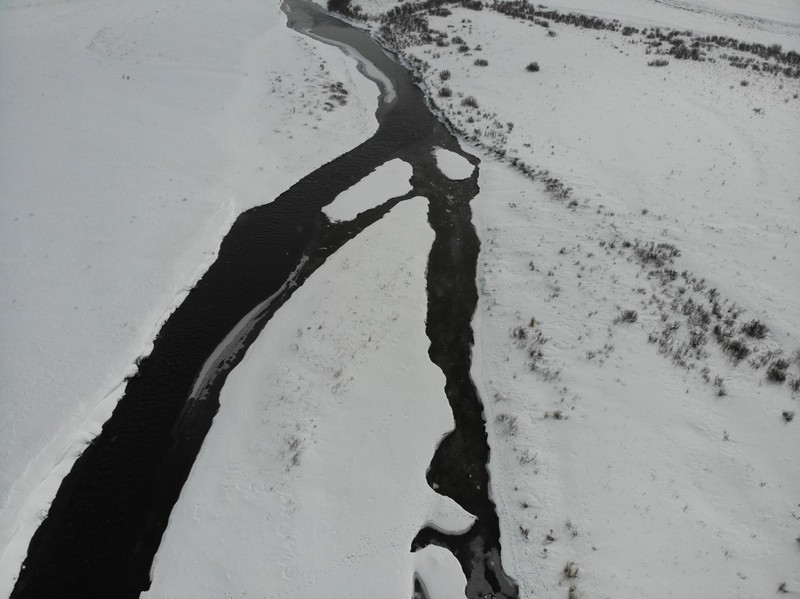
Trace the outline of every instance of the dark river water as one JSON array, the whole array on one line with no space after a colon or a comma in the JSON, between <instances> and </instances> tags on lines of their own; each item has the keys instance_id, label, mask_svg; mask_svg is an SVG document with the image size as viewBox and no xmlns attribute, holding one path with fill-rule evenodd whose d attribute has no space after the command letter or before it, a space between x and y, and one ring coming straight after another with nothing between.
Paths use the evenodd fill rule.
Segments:
<instances>
[{"instance_id":1,"label":"dark river water","mask_svg":"<svg viewBox=\"0 0 800 599\"><path fill-rule=\"evenodd\" d=\"M437 493L449 496L478 518L469 532L453 536L428 528L421 530L408 550L434 543L452 550L467 576L467 598L517 597L517 585L503 572L496 512L488 493L488 446L480 399L470 377L472 338L471 320L478 300L475 280L479 241L471 221L470 201L478 194L478 168L470 179L450 181L437 170L431 151L436 145L458 153L477 167L480 160L464 151L440 120L432 114L411 75L366 32L339 21L305 0L288 0L289 26L321 40L354 48L390 81L394 94L379 80L382 95L377 114L379 128L372 138L304 177L279 197L241 214L221 243L218 258L159 332L152 353L143 359L114 412L64 480L43 523L34 536L12 595L13 599L69 597L122 599L136 597L150 586L149 572L169 517L219 406L219 393L230 370L237 365L269 319L332 253L388 212L396 203L421 194L429 200L429 222L435 233L427 270L429 356L447 377L445 390L457 425L438 446L426 477ZM349 223L331 224L320 210L383 163L396 157L413 165L412 191L362 214Z\"/></svg>"}]
</instances>

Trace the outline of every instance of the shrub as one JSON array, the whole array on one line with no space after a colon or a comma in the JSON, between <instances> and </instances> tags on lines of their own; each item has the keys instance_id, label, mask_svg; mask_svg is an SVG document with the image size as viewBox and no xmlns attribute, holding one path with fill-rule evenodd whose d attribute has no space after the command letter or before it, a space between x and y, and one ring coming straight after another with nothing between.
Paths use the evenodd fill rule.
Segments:
<instances>
[{"instance_id":1,"label":"shrub","mask_svg":"<svg viewBox=\"0 0 800 599\"><path fill-rule=\"evenodd\" d=\"M479 11L483 9L483 3L479 0L461 0L461 6L468 9L472 10Z\"/></svg>"},{"instance_id":2,"label":"shrub","mask_svg":"<svg viewBox=\"0 0 800 599\"><path fill-rule=\"evenodd\" d=\"M476 99L472 96L467 96L462 100L461 104L464 106L478 109L478 103Z\"/></svg>"},{"instance_id":3,"label":"shrub","mask_svg":"<svg viewBox=\"0 0 800 599\"><path fill-rule=\"evenodd\" d=\"M469 46L465 44L463 44L458 47L458 51L464 53L468 52L469 50Z\"/></svg>"},{"instance_id":4,"label":"shrub","mask_svg":"<svg viewBox=\"0 0 800 599\"><path fill-rule=\"evenodd\" d=\"M789 362L784 359L778 359L770 365L767 371L767 379L772 382L781 383L786 380L786 371L789 366Z\"/></svg>"},{"instance_id":5,"label":"shrub","mask_svg":"<svg viewBox=\"0 0 800 599\"><path fill-rule=\"evenodd\" d=\"M451 76L451 74L449 70L442 70L439 74L440 79L443 81L447 81Z\"/></svg>"},{"instance_id":6,"label":"shrub","mask_svg":"<svg viewBox=\"0 0 800 599\"><path fill-rule=\"evenodd\" d=\"M722 342L723 349L729 354L736 364L737 363L746 358L751 353L751 349L740 339L732 339Z\"/></svg>"},{"instance_id":7,"label":"shrub","mask_svg":"<svg viewBox=\"0 0 800 599\"><path fill-rule=\"evenodd\" d=\"M479 66L488 66L488 60L479 58L474 61L474 65Z\"/></svg>"},{"instance_id":8,"label":"shrub","mask_svg":"<svg viewBox=\"0 0 800 599\"><path fill-rule=\"evenodd\" d=\"M570 585L568 589L568 592L567 599L579 599L579 595L578 590L576 585Z\"/></svg>"},{"instance_id":9,"label":"shrub","mask_svg":"<svg viewBox=\"0 0 800 599\"><path fill-rule=\"evenodd\" d=\"M784 419L787 423L792 421L793 420L795 415L794 411L789 410L781 412Z\"/></svg>"},{"instance_id":10,"label":"shrub","mask_svg":"<svg viewBox=\"0 0 800 599\"><path fill-rule=\"evenodd\" d=\"M518 457L519 463L523 465L532 464L536 464L537 459L538 455L537 453L531 454L528 448L524 448Z\"/></svg>"},{"instance_id":11,"label":"shrub","mask_svg":"<svg viewBox=\"0 0 800 599\"><path fill-rule=\"evenodd\" d=\"M579 568L574 561L568 561L565 565L563 569L563 573L566 579L574 579L578 577L579 573Z\"/></svg>"},{"instance_id":12,"label":"shrub","mask_svg":"<svg viewBox=\"0 0 800 599\"><path fill-rule=\"evenodd\" d=\"M615 323L621 322L628 323L635 323L638 319L638 312L634 310L628 309L622 311L620 315L615 319Z\"/></svg>"},{"instance_id":13,"label":"shrub","mask_svg":"<svg viewBox=\"0 0 800 599\"><path fill-rule=\"evenodd\" d=\"M781 358L775 361L773 365L777 368L781 370L787 370L790 364L788 360Z\"/></svg>"},{"instance_id":14,"label":"shrub","mask_svg":"<svg viewBox=\"0 0 800 599\"><path fill-rule=\"evenodd\" d=\"M508 414L500 414L495 417L495 422L500 430L500 434L503 436L515 436L517 432L517 418Z\"/></svg>"},{"instance_id":15,"label":"shrub","mask_svg":"<svg viewBox=\"0 0 800 599\"><path fill-rule=\"evenodd\" d=\"M745 87L746 87L749 85L749 81L747 80L741 80L740 82L740 86Z\"/></svg>"},{"instance_id":16,"label":"shrub","mask_svg":"<svg viewBox=\"0 0 800 599\"><path fill-rule=\"evenodd\" d=\"M647 63L648 66L655 67L663 67L669 65L669 60L662 58L658 58L652 60Z\"/></svg>"},{"instance_id":17,"label":"shrub","mask_svg":"<svg viewBox=\"0 0 800 599\"><path fill-rule=\"evenodd\" d=\"M530 72L538 72L540 71L540 67L538 63L539 62L531 62L526 66L526 70Z\"/></svg>"},{"instance_id":18,"label":"shrub","mask_svg":"<svg viewBox=\"0 0 800 599\"><path fill-rule=\"evenodd\" d=\"M447 86L443 86L443 87L439 89L439 96L443 97L448 98L452 96L452 90Z\"/></svg>"},{"instance_id":19,"label":"shrub","mask_svg":"<svg viewBox=\"0 0 800 599\"><path fill-rule=\"evenodd\" d=\"M328 0L327 5L327 9L332 12L336 12L344 14L349 14L351 11L350 0Z\"/></svg>"},{"instance_id":20,"label":"shrub","mask_svg":"<svg viewBox=\"0 0 800 599\"><path fill-rule=\"evenodd\" d=\"M672 244L663 242L656 244L655 242L645 243L640 243L637 239L633 250L636 257L643 264L651 263L660 268L672 263L673 259L681 255L679 250ZM624 241L623 247L631 247L630 242Z\"/></svg>"},{"instance_id":21,"label":"shrub","mask_svg":"<svg viewBox=\"0 0 800 599\"><path fill-rule=\"evenodd\" d=\"M768 329L766 325L760 321L754 319L747 323L742 326L742 332L751 337L758 339L765 339Z\"/></svg>"}]
</instances>

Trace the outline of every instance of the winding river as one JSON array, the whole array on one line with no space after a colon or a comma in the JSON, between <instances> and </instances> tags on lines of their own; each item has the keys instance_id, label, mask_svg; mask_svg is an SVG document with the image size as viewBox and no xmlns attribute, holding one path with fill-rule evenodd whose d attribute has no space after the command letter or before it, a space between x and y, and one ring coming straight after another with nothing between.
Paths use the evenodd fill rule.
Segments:
<instances>
[{"instance_id":1,"label":"winding river","mask_svg":"<svg viewBox=\"0 0 800 599\"><path fill-rule=\"evenodd\" d=\"M338 46L358 60L360 71L379 85L378 130L372 138L301 179L274 201L241 214L221 244L218 258L158 333L152 353L142 361L113 414L64 479L47 516L33 538L12 598L68 597L133 599L149 587L151 566L169 518L219 406L219 393L227 377L267 322L301 284L342 245L381 218L400 201L421 195L429 199L429 222L435 233L427 270L429 356L447 377L445 390L457 425L438 446L426 478L437 492L450 497L478 518L470 531L452 536L427 527L419 532L409 551L432 543L448 548L459 560L467 578L467 598L517 598L517 586L503 571L496 510L489 496L488 449L482 405L469 374L473 339L471 321L478 300L475 280L479 241L472 224L470 202L478 193L478 168L468 180L448 180L437 168L431 150L437 146L456 152L477 167L480 160L464 151L444 124L428 109L423 92L415 85L411 75L365 31L340 21L306 0L286 0L287 25L309 36ZM412 190L345 223L331 224L320 210L380 165L397 157L413 165Z\"/></svg>"}]
</instances>

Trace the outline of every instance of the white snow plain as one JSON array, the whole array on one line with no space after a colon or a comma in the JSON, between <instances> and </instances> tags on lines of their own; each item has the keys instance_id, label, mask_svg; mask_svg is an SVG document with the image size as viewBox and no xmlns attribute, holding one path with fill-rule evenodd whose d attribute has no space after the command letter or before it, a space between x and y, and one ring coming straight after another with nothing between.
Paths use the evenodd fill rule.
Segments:
<instances>
[{"instance_id":1,"label":"white snow plain","mask_svg":"<svg viewBox=\"0 0 800 599\"><path fill-rule=\"evenodd\" d=\"M475 169L465 158L449 150L438 147L435 147L433 153L439 170L447 177L454 180L459 180L467 178L471 176Z\"/></svg>"},{"instance_id":2,"label":"white snow plain","mask_svg":"<svg viewBox=\"0 0 800 599\"><path fill-rule=\"evenodd\" d=\"M440 109L469 139L503 153L504 161L481 154L480 194L472 204L481 243L473 377L484 399L491 454L491 482L501 524L504 567L520 583L521 597L753 597L800 589L797 567L797 525L800 490L800 439L788 417L798 410L798 393L767 379L765 366L778 357L786 360L789 383L800 376L800 278L800 107L799 81L731 67L719 54L715 63L673 60L664 68L650 67L644 47L618 32L586 30L551 21L547 29L485 10L453 9L450 17L428 17L432 29L462 38L470 51L460 52L457 45L401 45L403 53L431 65L420 73ZM599 15L639 27L664 26L800 48L800 16L797 3L711 3L567 0L547 6ZM709 293L745 322L756 318L770 328L765 340L743 337L755 356L737 364L688 316L697 305L710 306ZM653 264L642 264L627 245L638 242L678 248L666 282ZM511 161L527 164L572 190L561 199L511 166ZM437 95L446 69L450 98ZM465 96L477 98L477 110L461 105ZM662 343L666 331L686 344ZM532 60L541 64L539 73L524 69ZM695 344L694 358L683 352Z\"/></svg>"},{"instance_id":3,"label":"white snow plain","mask_svg":"<svg viewBox=\"0 0 800 599\"><path fill-rule=\"evenodd\" d=\"M737 367L710 345L706 366L724 381L725 396L704 381L699 366L687 371L659 353L647 335L664 324L647 300L659 290L638 265L598 244L610 234L610 218L590 210L570 210L531 185L528 179L483 155L480 176L481 193L474 203L475 220L483 241L479 265L480 300L475 319L474 378L484 402L489 431L492 490L500 518L504 567L520 583L521 597L563 596L571 585L586 597L768 597L785 581L790 589L800 586L797 568L797 499L800 495L800 442L794 424L783 421L781 412L798 408L786 387L768 383L747 364ZM617 322L621 307L638 310L637 322ZM564 566L575 561L580 576L566 580ZM526 339L511 332L522 326Z\"/></svg>"},{"instance_id":4,"label":"white snow plain","mask_svg":"<svg viewBox=\"0 0 800 599\"><path fill-rule=\"evenodd\" d=\"M332 222L350 221L361 213L382 204L389 199L405 195L411 190L410 179L413 173L411 165L403 160L399 159L393 159L379 166L371 173L351 187L340 194L331 203L324 207L323 211Z\"/></svg>"},{"instance_id":5,"label":"white snow plain","mask_svg":"<svg viewBox=\"0 0 800 599\"><path fill-rule=\"evenodd\" d=\"M2 373L0 425L0 597L9 594L30 538L72 463L110 415L138 356L146 355L161 324L214 259L219 241L240 211L270 201L304 175L367 139L376 129L377 86L357 72L355 62L340 52L288 29L278 3L247 0L231 4L205 0L190 3L150 0L107 3L93 0L35 3L11 0L0 5L0 162L0 234ZM350 92L345 106L326 107L331 88L338 81Z\"/></svg>"},{"instance_id":6,"label":"white snow plain","mask_svg":"<svg viewBox=\"0 0 800 599\"><path fill-rule=\"evenodd\" d=\"M410 551L412 539L426 523L445 531L462 532L474 519L452 501L432 491L424 477L438 442L454 425L444 390L444 376L427 356L425 270L433 233L427 223L427 201L421 197L399 203L383 219L349 242L313 274L271 320L238 367L230 375L220 397L220 408L172 515L156 559L149 598L202 596L287 596L310 599L323 596L410 597L416 571L440 597L463 596L464 581L454 574L452 561L430 552L417 556ZM440 587L447 580L461 585L445 594Z\"/></svg>"}]
</instances>

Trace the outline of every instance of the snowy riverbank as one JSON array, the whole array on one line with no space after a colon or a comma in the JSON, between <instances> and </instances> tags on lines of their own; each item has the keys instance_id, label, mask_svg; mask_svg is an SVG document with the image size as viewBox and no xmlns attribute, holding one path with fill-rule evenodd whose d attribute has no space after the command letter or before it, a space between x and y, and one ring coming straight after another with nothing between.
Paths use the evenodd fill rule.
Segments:
<instances>
[{"instance_id":1,"label":"snowy riverbank","mask_svg":"<svg viewBox=\"0 0 800 599\"><path fill-rule=\"evenodd\" d=\"M3 131L0 153L2 287L3 387L0 418L0 596L10 591L31 535L73 461L111 413L138 356L146 355L161 324L215 257L219 241L239 211L270 201L302 176L367 138L376 128L377 87L356 71L355 62L336 49L313 41L287 28L277 2L216 3L125 2L112 5L83 0L69 3L5 3L0 10L0 121ZM342 89L347 91L344 101L329 99Z\"/></svg>"}]
</instances>

